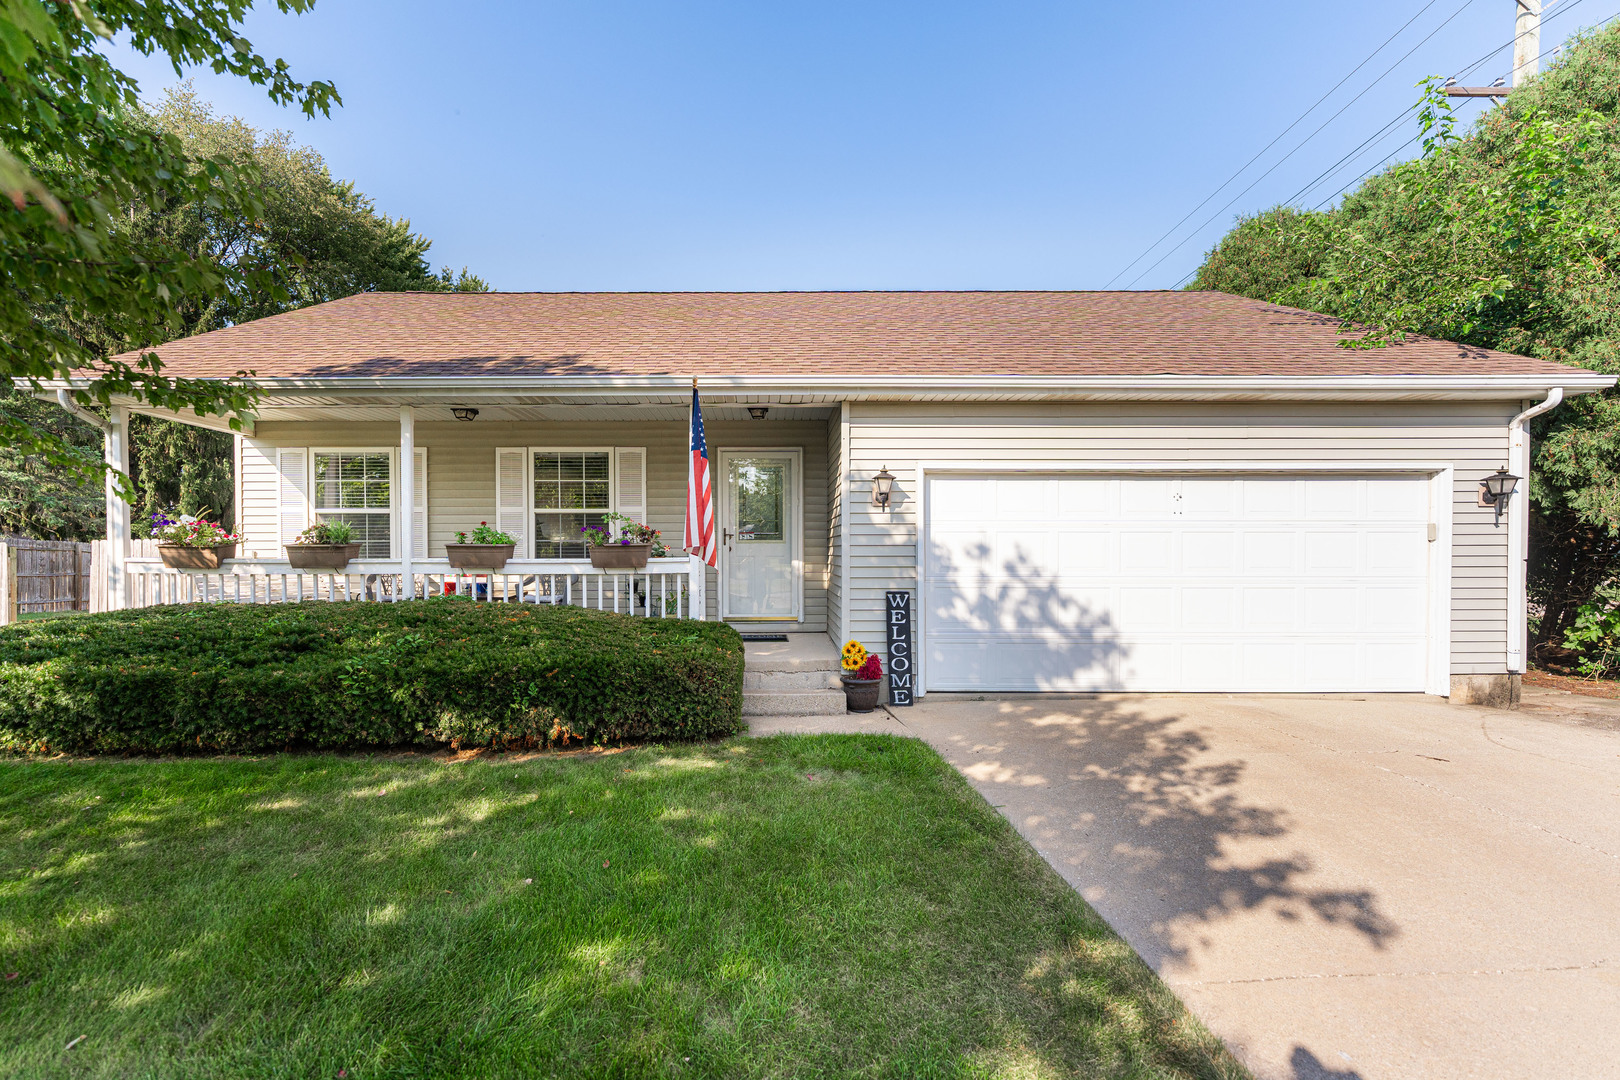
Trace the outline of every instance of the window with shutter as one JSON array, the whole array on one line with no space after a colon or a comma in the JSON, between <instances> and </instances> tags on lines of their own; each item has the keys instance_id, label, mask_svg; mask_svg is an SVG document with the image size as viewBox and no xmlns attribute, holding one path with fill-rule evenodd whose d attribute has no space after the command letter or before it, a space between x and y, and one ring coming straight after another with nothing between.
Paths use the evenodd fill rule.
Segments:
<instances>
[{"instance_id":1,"label":"window with shutter","mask_svg":"<svg viewBox=\"0 0 1620 1080\"><path fill-rule=\"evenodd\" d=\"M427 451L425 447L417 447L414 451L413 516L411 532L413 539L413 558L426 560L428 547L427 478Z\"/></svg>"},{"instance_id":2,"label":"window with shutter","mask_svg":"<svg viewBox=\"0 0 1620 1080\"><path fill-rule=\"evenodd\" d=\"M496 449L496 528L518 540L515 553L519 558L530 557L531 549L528 539L529 498L527 474L528 447L506 447Z\"/></svg>"},{"instance_id":3,"label":"window with shutter","mask_svg":"<svg viewBox=\"0 0 1620 1080\"><path fill-rule=\"evenodd\" d=\"M318 450L312 453L313 510L318 521L344 521L353 528L354 540L361 545L359 556L363 559L387 559L394 558L392 540L394 507L393 498L393 454L387 450Z\"/></svg>"},{"instance_id":4,"label":"window with shutter","mask_svg":"<svg viewBox=\"0 0 1620 1080\"><path fill-rule=\"evenodd\" d=\"M646 487L646 450L639 447L620 447L615 450L615 480L614 501L617 512L639 523L646 523L647 510Z\"/></svg>"},{"instance_id":5,"label":"window with shutter","mask_svg":"<svg viewBox=\"0 0 1620 1080\"><path fill-rule=\"evenodd\" d=\"M281 447L276 450L276 462L279 481L279 542L282 547L294 542L307 525L308 501L307 450L303 447Z\"/></svg>"}]
</instances>

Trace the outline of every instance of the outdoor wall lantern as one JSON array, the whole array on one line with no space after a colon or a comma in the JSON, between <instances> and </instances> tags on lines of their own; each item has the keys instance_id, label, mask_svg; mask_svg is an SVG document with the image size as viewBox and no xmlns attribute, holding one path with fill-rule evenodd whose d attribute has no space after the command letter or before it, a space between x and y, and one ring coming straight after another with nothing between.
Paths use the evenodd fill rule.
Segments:
<instances>
[{"instance_id":1,"label":"outdoor wall lantern","mask_svg":"<svg viewBox=\"0 0 1620 1080\"><path fill-rule=\"evenodd\" d=\"M755 420L762 420L766 418L769 410L769 406L749 406L748 410L750 417Z\"/></svg>"},{"instance_id":2,"label":"outdoor wall lantern","mask_svg":"<svg viewBox=\"0 0 1620 1080\"><path fill-rule=\"evenodd\" d=\"M462 407L452 407L453 416L459 421L473 421L479 414L478 408Z\"/></svg>"},{"instance_id":3,"label":"outdoor wall lantern","mask_svg":"<svg viewBox=\"0 0 1620 1080\"><path fill-rule=\"evenodd\" d=\"M1478 506L1494 507L1496 520L1498 524L1521 478L1508 472L1505 468L1499 468L1497 472L1480 480L1479 487Z\"/></svg>"},{"instance_id":4,"label":"outdoor wall lantern","mask_svg":"<svg viewBox=\"0 0 1620 1080\"><path fill-rule=\"evenodd\" d=\"M895 477L888 472L885 465L873 478L873 492L872 499L873 505L887 509L890 501Z\"/></svg>"}]
</instances>

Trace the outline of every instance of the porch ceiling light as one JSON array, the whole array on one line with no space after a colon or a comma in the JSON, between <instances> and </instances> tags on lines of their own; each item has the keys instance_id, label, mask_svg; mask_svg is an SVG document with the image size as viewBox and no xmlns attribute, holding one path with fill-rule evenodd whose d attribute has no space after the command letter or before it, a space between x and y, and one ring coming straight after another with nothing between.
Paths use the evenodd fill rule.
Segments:
<instances>
[{"instance_id":1,"label":"porch ceiling light","mask_svg":"<svg viewBox=\"0 0 1620 1080\"><path fill-rule=\"evenodd\" d=\"M459 421L474 421L479 414L478 408L464 407L453 407L452 412L455 418Z\"/></svg>"},{"instance_id":2,"label":"porch ceiling light","mask_svg":"<svg viewBox=\"0 0 1620 1080\"><path fill-rule=\"evenodd\" d=\"M873 490L872 499L873 505L887 509L891 498L895 477L888 472L886 465L873 477Z\"/></svg>"},{"instance_id":3,"label":"porch ceiling light","mask_svg":"<svg viewBox=\"0 0 1620 1080\"><path fill-rule=\"evenodd\" d=\"M769 411L769 406L749 406L748 410L750 417L755 420L761 420L765 419Z\"/></svg>"},{"instance_id":4,"label":"porch ceiling light","mask_svg":"<svg viewBox=\"0 0 1620 1080\"><path fill-rule=\"evenodd\" d=\"M1496 472L1480 480L1479 487L1478 506L1494 507L1496 519L1498 523L1516 489L1516 485L1522 478L1508 472L1506 468L1499 468Z\"/></svg>"}]
</instances>

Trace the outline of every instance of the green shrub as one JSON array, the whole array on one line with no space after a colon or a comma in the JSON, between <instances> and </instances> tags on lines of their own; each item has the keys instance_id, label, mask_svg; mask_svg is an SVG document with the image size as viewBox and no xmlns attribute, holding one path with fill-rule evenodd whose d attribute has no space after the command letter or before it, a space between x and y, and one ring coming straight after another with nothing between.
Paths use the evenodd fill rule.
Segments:
<instances>
[{"instance_id":1,"label":"green shrub","mask_svg":"<svg viewBox=\"0 0 1620 1080\"><path fill-rule=\"evenodd\" d=\"M152 608L0 627L0 745L11 749L140 752L230 751L426 744L528 746L559 743L714 737L740 731L743 649L738 633L719 623L637 618L570 607L485 603L439 598L401 603L309 602L293 605L203 604Z\"/></svg>"}]
</instances>

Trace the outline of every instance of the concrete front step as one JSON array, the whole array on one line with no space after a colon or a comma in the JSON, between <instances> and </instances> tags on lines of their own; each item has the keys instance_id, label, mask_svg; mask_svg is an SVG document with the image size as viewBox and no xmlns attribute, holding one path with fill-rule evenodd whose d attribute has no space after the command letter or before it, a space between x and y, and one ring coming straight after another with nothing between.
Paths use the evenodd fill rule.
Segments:
<instances>
[{"instance_id":1,"label":"concrete front step","mask_svg":"<svg viewBox=\"0 0 1620 1080\"><path fill-rule=\"evenodd\" d=\"M842 689L837 670L800 670L760 671L745 667L744 690L799 690Z\"/></svg>"},{"instance_id":2,"label":"concrete front step","mask_svg":"<svg viewBox=\"0 0 1620 1080\"><path fill-rule=\"evenodd\" d=\"M843 715L847 712L844 693L841 688L812 690L744 690L742 712L745 717L762 716L832 716Z\"/></svg>"}]
</instances>

